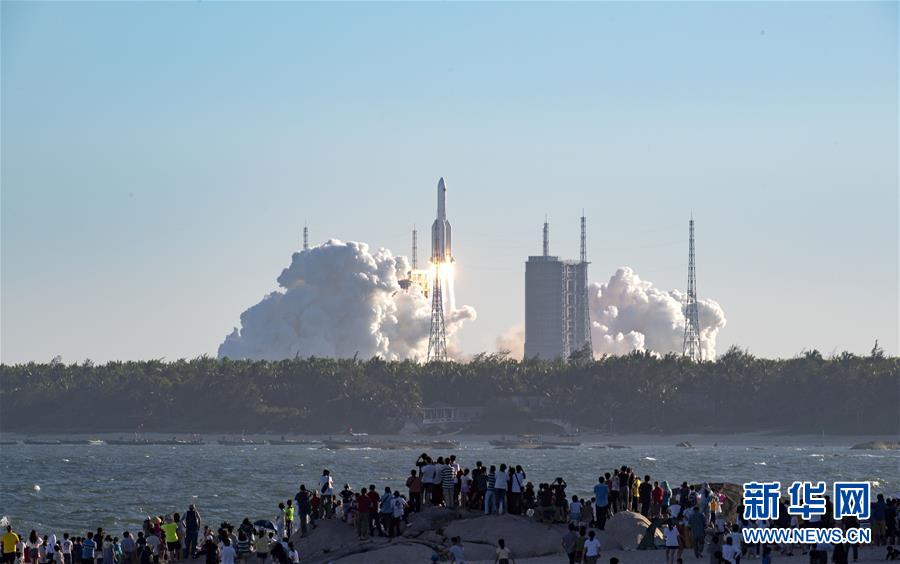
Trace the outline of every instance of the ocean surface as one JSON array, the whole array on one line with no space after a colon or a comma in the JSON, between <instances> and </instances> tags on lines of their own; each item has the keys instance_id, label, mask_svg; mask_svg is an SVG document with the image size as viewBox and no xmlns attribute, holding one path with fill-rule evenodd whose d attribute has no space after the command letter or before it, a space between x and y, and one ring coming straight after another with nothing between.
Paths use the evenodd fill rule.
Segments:
<instances>
[{"instance_id":1,"label":"ocean surface","mask_svg":"<svg viewBox=\"0 0 900 564\"><path fill-rule=\"evenodd\" d=\"M119 534L125 529L136 530L147 515L183 512L191 502L197 505L206 523L239 522L245 517L273 519L279 502L295 495L300 484L315 485L324 467L330 469L336 485L350 484L354 489L367 485L402 487L420 451L359 449L331 450L314 446L287 445L224 446L207 436L208 444L198 446L30 445L0 446L0 511L19 530L81 533L99 526ZM782 437L758 440L705 439L705 443L689 448L674 446L679 439L661 437L632 442L620 436L610 443L630 446L624 450L602 447L606 440L586 441L583 446L541 450L503 450L490 446L486 437L456 438L462 445L453 451L464 467L473 467L476 459L488 464L521 464L534 484L563 476L571 493L589 494L599 474L624 464L669 483L708 481L780 480L783 484L796 480L870 480L876 491L892 494L900 491L900 451L848 450L854 439L815 446L816 439ZM430 454L450 455L450 450Z\"/></svg>"}]
</instances>

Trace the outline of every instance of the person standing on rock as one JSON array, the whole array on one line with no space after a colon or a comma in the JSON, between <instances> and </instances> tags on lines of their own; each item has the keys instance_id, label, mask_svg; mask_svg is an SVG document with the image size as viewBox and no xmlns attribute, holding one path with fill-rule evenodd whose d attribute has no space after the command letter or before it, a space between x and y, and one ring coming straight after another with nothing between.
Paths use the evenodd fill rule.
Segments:
<instances>
[{"instance_id":1,"label":"person standing on rock","mask_svg":"<svg viewBox=\"0 0 900 564\"><path fill-rule=\"evenodd\" d=\"M501 538L502 539L498 539L498 548L496 549L496 553L495 564L515 564L515 560L512 556L511 550L506 546L505 540Z\"/></svg>"},{"instance_id":2,"label":"person standing on rock","mask_svg":"<svg viewBox=\"0 0 900 564\"><path fill-rule=\"evenodd\" d=\"M432 492L432 487L435 471L435 467L430 457L426 457L420 471L420 476L423 486L424 501L429 504L433 505Z\"/></svg>"},{"instance_id":3,"label":"person standing on rock","mask_svg":"<svg viewBox=\"0 0 900 564\"><path fill-rule=\"evenodd\" d=\"M510 512L511 514L520 515L524 512L522 501L522 495L525 488L527 477L521 465L517 465L511 476Z\"/></svg>"},{"instance_id":4,"label":"person standing on rock","mask_svg":"<svg viewBox=\"0 0 900 564\"><path fill-rule=\"evenodd\" d=\"M442 473L445 466L443 457L438 457L434 466L434 474L433 474L430 486L432 493L432 504L435 506L441 506L443 502Z\"/></svg>"},{"instance_id":5,"label":"person standing on rock","mask_svg":"<svg viewBox=\"0 0 900 564\"><path fill-rule=\"evenodd\" d=\"M588 564L597 564L600 554L601 544L596 535L595 531L591 530L588 534L588 539L584 542L583 563Z\"/></svg>"},{"instance_id":6,"label":"person standing on rock","mask_svg":"<svg viewBox=\"0 0 900 564\"><path fill-rule=\"evenodd\" d=\"M357 502L358 513L356 519L356 531L359 540L363 540L369 531L371 506L370 500L368 496L368 492L366 488L361 488Z\"/></svg>"},{"instance_id":7,"label":"person standing on rock","mask_svg":"<svg viewBox=\"0 0 900 564\"><path fill-rule=\"evenodd\" d=\"M441 479L442 495L446 508L453 508L455 505L456 483L457 485L456 475L453 466L449 464L445 464L441 469Z\"/></svg>"},{"instance_id":8,"label":"person standing on rock","mask_svg":"<svg viewBox=\"0 0 900 564\"><path fill-rule=\"evenodd\" d=\"M568 555L569 564L575 564L577 540L578 536L576 531L576 527L574 523L570 523L567 532L562 539L561 544L564 551Z\"/></svg>"},{"instance_id":9,"label":"person standing on rock","mask_svg":"<svg viewBox=\"0 0 900 564\"><path fill-rule=\"evenodd\" d=\"M650 515L652 500L653 485L650 481L650 475L645 475L643 480L640 485L638 491L641 508L641 514L650 519Z\"/></svg>"},{"instance_id":10,"label":"person standing on rock","mask_svg":"<svg viewBox=\"0 0 900 564\"><path fill-rule=\"evenodd\" d=\"M324 514L324 518L331 518L333 513L333 499L334 495L333 488L333 480L328 469L324 469L322 475L319 480L319 491Z\"/></svg>"},{"instance_id":11,"label":"person standing on rock","mask_svg":"<svg viewBox=\"0 0 900 564\"><path fill-rule=\"evenodd\" d=\"M496 469L494 465L491 465L487 475L485 495L484 498L484 512L487 516L494 510L494 490L496 482Z\"/></svg>"},{"instance_id":12,"label":"person standing on rock","mask_svg":"<svg viewBox=\"0 0 900 564\"><path fill-rule=\"evenodd\" d=\"M608 480L608 485L610 489L609 496L609 503L610 515L614 515L618 511L619 505L619 496L620 486L619 471L618 469L614 469L611 480Z\"/></svg>"},{"instance_id":13,"label":"person standing on rock","mask_svg":"<svg viewBox=\"0 0 900 564\"><path fill-rule=\"evenodd\" d=\"M506 464L501 464L495 475L494 496L494 506L499 516L506 512L507 506L506 499L509 482L509 477Z\"/></svg>"},{"instance_id":14,"label":"person standing on rock","mask_svg":"<svg viewBox=\"0 0 900 564\"><path fill-rule=\"evenodd\" d=\"M699 506L694 506L690 516L688 520L688 524L691 532L695 557L699 559L702 556L706 533L706 520L704 516L700 511Z\"/></svg>"},{"instance_id":15,"label":"person standing on rock","mask_svg":"<svg viewBox=\"0 0 900 564\"><path fill-rule=\"evenodd\" d=\"M604 476L600 476L598 480L598 484L594 486L595 504L597 526L601 530L605 530L605 524L607 519L609 508L609 489Z\"/></svg>"},{"instance_id":16,"label":"person standing on rock","mask_svg":"<svg viewBox=\"0 0 900 564\"><path fill-rule=\"evenodd\" d=\"M451 561L457 564L465 564L465 558L464 549L462 545L461 538L458 536L456 536L451 539L452 544L448 551L450 555Z\"/></svg>"},{"instance_id":17,"label":"person standing on rock","mask_svg":"<svg viewBox=\"0 0 900 564\"><path fill-rule=\"evenodd\" d=\"M393 497L391 501L391 511L390 532L389 537L394 538L399 537L401 533L400 528L400 522L404 515L404 502L400 495L399 489L393 492Z\"/></svg>"},{"instance_id":18,"label":"person standing on rock","mask_svg":"<svg viewBox=\"0 0 900 564\"><path fill-rule=\"evenodd\" d=\"M410 475L407 479L406 483L409 493L409 501L413 511L420 512L422 505L422 479L417 474L417 470L411 470Z\"/></svg>"}]
</instances>

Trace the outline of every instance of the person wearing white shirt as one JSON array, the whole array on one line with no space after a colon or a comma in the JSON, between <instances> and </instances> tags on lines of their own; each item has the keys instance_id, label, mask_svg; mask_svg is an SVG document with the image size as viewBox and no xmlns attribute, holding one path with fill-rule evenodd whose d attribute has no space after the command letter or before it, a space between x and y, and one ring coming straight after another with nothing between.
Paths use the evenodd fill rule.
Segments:
<instances>
[{"instance_id":1,"label":"person wearing white shirt","mask_svg":"<svg viewBox=\"0 0 900 564\"><path fill-rule=\"evenodd\" d=\"M435 472L435 466L429 457L426 463L421 468L420 477L423 485L424 501L429 503L433 503L432 500L433 484Z\"/></svg>"},{"instance_id":2,"label":"person wearing white shirt","mask_svg":"<svg viewBox=\"0 0 900 564\"><path fill-rule=\"evenodd\" d=\"M582 520L583 506L576 495L572 495L572 500L569 506L569 522L579 526Z\"/></svg>"},{"instance_id":3,"label":"person wearing white shirt","mask_svg":"<svg viewBox=\"0 0 900 564\"><path fill-rule=\"evenodd\" d=\"M230 538L225 538L222 543L223 545L220 551L220 558L221 564L235 564L236 556L236 552L234 547L231 542Z\"/></svg>"},{"instance_id":4,"label":"person wearing white shirt","mask_svg":"<svg viewBox=\"0 0 900 564\"><path fill-rule=\"evenodd\" d=\"M726 544L722 546L722 558L731 564L737 564L740 557L740 547L733 544L733 537L729 536L726 539Z\"/></svg>"},{"instance_id":5,"label":"person wearing white shirt","mask_svg":"<svg viewBox=\"0 0 900 564\"><path fill-rule=\"evenodd\" d=\"M289 547L288 556L292 564L299 564L299 552L294 546L293 542L289 542Z\"/></svg>"},{"instance_id":6,"label":"person wearing white shirt","mask_svg":"<svg viewBox=\"0 0 900 564\"><path fill-rule=\"evenodd\" d=\"M670 505L668 511L671 518L675 519L679 519L681 515L681 506L677 502Z\"/></svg>"},{"instance_id":7,"label":"person wearing white shirt","mask_svg":"<svg viewBox=\"0 0 900 564\"><path fill-rule=\"evenodd\" d=\"M494 504L498 514L502 515L506 509L506 497L509 480L508 470L506 464L501 464L495 476L494 495Z\"/></svg>"},{"instance_id":8,"label":"person wearing white shirt","mask_svg":"<svg viewBox=\"0 0 900 564\"><path fill-rule=\"evenodd\" d=\"M674 525L671 519L663 530L666 549L666 560L667 564L674 564L679 547L679 530Z\"/></svg>"},{"instance_id":9,"label":"person wearing white shirt","mask_svg":"<svg viewBox=\"0 0 900 564\"><path fill-rule=\"evenodd\" d=\"M324 469L322 475L319 480L319 490L325 518L329 518L333 516L333 498L334 494L333 489L333 480L328 469Z\"/></svg>"},{"instance_id":10,"label":"person wearing white shirt","mask_svg":"<svg viewBox=\"0 0 900 564\"><path fill-rule=\"evenodd\" d=\"M511 482L510 487L511 494L510 499L510 512L514 514L523 514L522 492L524 491L526 483L526 475L523 469L520 465L517 465L510 478Z\"/></svg>"},{"instance_id":11,"label":"person wearing white shirt","mask_svg":"<svg viewBox=\"0 0 900 564\"><path fill-rule=\"evenodd\" d=\"M64 533L63 538L61 545L61 550L64 564L72 564L72 557L71 553L73 544L71 539L69 537L69 533Z\"/></svg>"},{"instance_id":12,"label":"person wearing white shirt","mask_svg":"<svg viewBox=\"0 0 900 564\"><path fill-rule=\"evenodd\" d=\"M601 544L599 540L596 536L595 531L591 530L588 534L588 538L584 543L584 549L582 562L586 564L595 564L599 559Z\"/></svg>"}]
</instances>

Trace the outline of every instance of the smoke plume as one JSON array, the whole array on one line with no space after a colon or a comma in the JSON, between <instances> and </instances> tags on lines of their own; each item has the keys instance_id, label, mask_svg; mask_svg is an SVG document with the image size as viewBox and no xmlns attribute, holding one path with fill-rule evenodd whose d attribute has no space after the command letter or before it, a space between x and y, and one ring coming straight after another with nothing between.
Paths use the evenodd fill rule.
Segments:
<instances>
[{"instance_id":1,"label":"smoke plume","mask_svg":"<svg viewBox=\"0 0 900 564\"><path fill-rule=\"evenodd\" d=\"M655 352L661 354L682 351L685 322L683 313L684 293L677 290L665 291L655 288L651 282L643 280L629 267L620 267L606 284L591 283L589 287L589 298L592 326L592 337L594 352L600 354L626 354L634 350ZM698 303L701 351L704 359L714 359L715 355L717 334L726 324L724 312L716 300L700 299Z\"/></svg>"},{"instance_id":2,"label":"smoke plume","mask_svg":"<svg viewBox=\"0 0 900 564\"><path fill-rule=\"evenodd\" d=\"M401 289L399 282L409 269L406 257L395 257L385 248L372 253L366 243L338 241L333 239L322 245L294 253L289 267L285 268L277 279L280 289L269 294L241 315L241 329L236 328L219 347L218 357L278 360L286 358L314 356L344 358L357 355L361 358L379 356L387 360L422 359L426 358L430 320L430 303L418 286L413 284L408 290ZM475 320L475 310L467 305L447 313L445 320L450 355L456 352L454 336L466 320Z\"/></svg>"},{"instance_id":3,"label":"smoke plume","mask_svg":"<svg viewBox=\"0 0 900 564\"><path fill-rule=\"evenodd\" d=\"M655 288L651 282L643 280L629 267L620 267L605 284L593 283L589 285L589 301L592 326L592 341L594 354L624 355L634 351L648 351L659 354L682 351L685 322L683 311L684 293L677 290L665 291ZM725 313L716 301L702 298L698 303L701 348L704 359L714 359L716 352L716 338L718 333L726 324ZM524 354L524 327L517 324L496 340L497 349L509 351L512 358L522 358Z\"/></svg>"}]
</instances>

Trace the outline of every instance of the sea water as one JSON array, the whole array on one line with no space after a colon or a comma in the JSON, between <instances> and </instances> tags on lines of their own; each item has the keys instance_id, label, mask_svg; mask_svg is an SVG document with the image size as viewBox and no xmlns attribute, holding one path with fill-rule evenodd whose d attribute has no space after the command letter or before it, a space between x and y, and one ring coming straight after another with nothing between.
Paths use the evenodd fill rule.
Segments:
<instances>
[{"instance_id":1,"label":"sea water","mask_svg":"<svg viewBox=\"0 0 900 564\"><path fill-rule=\"evenodd\" d=\"M272 445L223 446L213 442L198 446L30 445L0 446L0 515L7 515L17 530L79 534L100 526L114 534L137 529L146 516L185 511L190 503L196 504L206 524L239 523L244 517L274 519L278 503L294 496L301 484L314 489L324 467L329 469L338 489L347 483L355 490L373 483L381 491L385 485L405 491L405 483L419 450L327 449L318 446ZM489 445L487 438L458 439L462 445L457 449L430 452L433 456L455 454L463 467L473 467L478 459L487 465L504 463L524 466L528 480L536 484L564 477L570 493L588 496L599 475L622 465L632 466L637 473L678 485L683 481L702 482L778 480L785 484L797 480L871 480L875 491L891 494L900 491L900 452L850 450L847 444L814 447L814 441L779 439L778 444L707 444L690 448L674 446L676 441L660 437L658 445L648 443L623 449L605 447L598 444L542 450L498 449Z\"/></svg>"}]
</instances>

